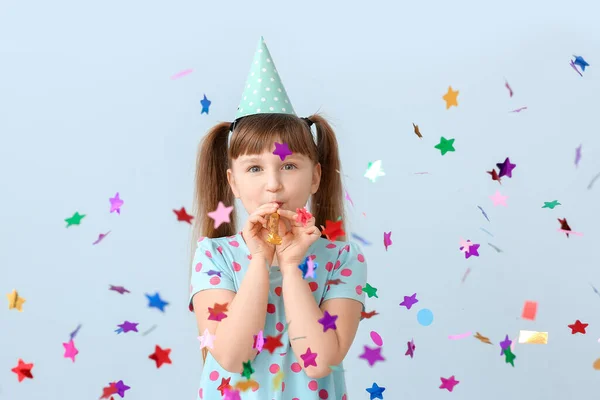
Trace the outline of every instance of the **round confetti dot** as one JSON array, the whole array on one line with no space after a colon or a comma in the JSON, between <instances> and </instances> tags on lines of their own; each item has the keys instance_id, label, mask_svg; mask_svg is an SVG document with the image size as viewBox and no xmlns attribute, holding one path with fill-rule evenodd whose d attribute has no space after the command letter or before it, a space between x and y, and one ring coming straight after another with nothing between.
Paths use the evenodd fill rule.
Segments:
<instances>
[{"instance_id":1,"label":"round confetti dot","mask_svg":"<svg viewBox=\"0 0 600 400\"><path fill-rule=\"evenodd\" d=\"M371 331L370 334L370 336L372 340L376 345L381 347L383 345L383 341L380 335L375 331Z\"/></svg>"},{"instance_id":2,"label":"round confetti dot","mask_svg":"<svg viewBox=\"0 0 600 400\"><path fill-rule=\"evenodd\" d=\"M417 321L423 326L429 326L433 321L434 316L433 315L432 311L428 309L421 309L417 314Z\"/></svg>"},{"instance_id":3,"label":"round confetti dot","mask_svg":"<svg viewBox=\"0 0 600 400\"><path fill-rule=\"evenodd\" d=\"M295 362L291 365L291 370L296 373L300 372L302 369L299 363Z\"/></svg>"},{"instance_id":4,"label":"round confetti dot","mask_svg":"<svg viewBox=\"0 0 600 400\"><path fill-rule=\"evenodd\" d=\"M210 380L215 381L219 378L219 372L215 370L211 372L209 376Z\"/></svg>"},{"instance_id":5,"label":"round confetti dot","mask_svg":"<svg viewBox=\"0 0 600 400\"><path fill-rule=\"evenodd\" d=\"M280 368L278 364L271 364L269 368L269 370L272 374L276 374L279 370Z\"/></svg>"}]
</instances>

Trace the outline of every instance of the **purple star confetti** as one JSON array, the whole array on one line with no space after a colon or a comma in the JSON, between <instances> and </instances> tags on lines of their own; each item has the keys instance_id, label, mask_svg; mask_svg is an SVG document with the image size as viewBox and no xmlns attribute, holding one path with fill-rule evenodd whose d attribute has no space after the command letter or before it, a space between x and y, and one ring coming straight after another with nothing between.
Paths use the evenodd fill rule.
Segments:
<instances>
[{"instance_id":1,"label":"purple star confetti","mask_svg":"<svg viewBox=\"0 0 600 400\"><path fill-rule=\"evenodd\" d=\"M412 338L410 342L407 342L407 351L405 352L405 356L410 356L412 359L414 356L414 351L416 348L415 344L414 346L414 341Z\"/></svg>"},{"instance_id":2,"label":"purple star confetti","mask_svg":"<svg viewBox=\"0 0 600 400\"><path fill-rule=\"evenodd\" d=\"M288 143L281 143L275 142L275 146L276 148L273 153L274 155L278 155L280 157L281 161L284 161L287 156L292 155L292 153L289 148L287 144Z\"/></svg>"},{"instance_id":3,"label":"purple star confetti","mask_svg":"<svg viewBox=\"0 0 600 400\"><path fill-rule=\"evenodd\" d=\"M506 176L510 178L512 178L512 171L516 166L516 164L514 164L510 163L510 159L507 157L503 163L498 163L496 164L499 169L499 177Z\"/></svg>"},{"instance_id":4,"label":"purple star confetti","mask_svg":"<svg viewBox=\"0 0 600 400\"><path fill-rule=\"evenodd\" d=\"M398 305L402 306L404 306L408 309L406 310L410 310L412 306L418 302L418 299L416 299L416 293L412 294L414 295L408 296L404 296L404 300Z\"/></svg>"},{"instance_id":5,"label":"purple star confetti","mask_svg":"<svg viewBox=\"0 0 600 400\"><path fill-rule=\"evenodd\" d=\"M323 325L323 332L325 332L329 329L335 330L336 326L335 322L339 316L335 315L330 315L327 310L326 312L325 310L323 318L322 318L317 321Z\"/></svg>"}]
</instances>

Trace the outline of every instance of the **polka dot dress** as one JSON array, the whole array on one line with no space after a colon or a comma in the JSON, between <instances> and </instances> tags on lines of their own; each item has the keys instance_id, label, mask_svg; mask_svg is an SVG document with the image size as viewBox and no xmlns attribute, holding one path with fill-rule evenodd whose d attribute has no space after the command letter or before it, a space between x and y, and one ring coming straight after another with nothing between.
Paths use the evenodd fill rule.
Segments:
<instances>
[{"instance_id":1,"label":"polka dot dress","mask_svg":"<svg viewBox=\"0 0 600 400\"><path fill-rule=\"evenodd\" d=\"M252 379L258 382L259 386L255 391L251 389L239 393L240 399L281 400L314 400L318 399L347 400L343 365L322 379L313 379L308 377L294 355L285 325L286 321L282 292L282 277L278 267L272 267L270 274L270 286L265 326L263 331L264 337L282 335L280 339L283 346L278 347L272 354L264 348L256 357L252 363L253 372ZM365 294L360 289L366 285L367 267L366 260L357 244L346 242L331 242L320 237L309 249L307 254L317 265L313 278L307 276L306 280L318 305L332 298L348 298L362 302L364 311ZM189 308L193 312L192 298L197 292L213 288L225 289L236 292L240 286L250 262L249 251L240 232L234 236L213 239L200 238L195 256L191 280ZM222 399L225 392L224 388L246 380L241 374L228 372L221 368L209 352L201 376L197 399L210 400ZM274 389L274 381L280 383Z\"/></svg>"}]
</instances>

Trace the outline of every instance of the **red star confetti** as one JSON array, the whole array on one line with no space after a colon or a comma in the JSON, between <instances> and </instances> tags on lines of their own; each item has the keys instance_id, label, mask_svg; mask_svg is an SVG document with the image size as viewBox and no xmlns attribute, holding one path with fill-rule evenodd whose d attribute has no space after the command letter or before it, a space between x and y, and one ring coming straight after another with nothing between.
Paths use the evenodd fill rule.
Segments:
<instances>
[{"instance_id":1,"label":"red star confetti","mask_svg":"<svg viewBox=\"0 0 600 400\"><path fill-rule=\"evenodd\" d=\"M169 355L171 351L171 349L162 349L160 346L156 345L155 347L155 351L153 354L149 355L149 359L154 360L156 363L156 367L159 368L164 364L166 363L168 364L172 364L171 359L170 361Z\"/></svg>"},{"instance_id":2,"label":"red star confetti","mask_svg":"<svg viewBox=\"0 0 600 400\"><path fill-rule=\"evenodd\" d=\"M263 349L264 349L270 352L269 353L273 354L276 349L283 346L283 342L282 344L281 339L283 333L282 333L276 336L267 336L263 345Z\"/></svg>"},{"instance_id":3,"label":"red star confetti","mask_svg":"<svg viewBox=\"0 0 600 400\"><path fill-rule=\"evenodd\" d=\"M215 303L213 307L208 307L208 309L209 315L208 320L220 321L228 316L224 313L228 311L227 307L228 303L222 304Z\"/></svg>"},{"instance_id":4,"label":"red star confetti","mask_svg":"<svg viewBox=\"0 0 600 400\"><path fill-rule=\"evenodd\" d=\"M15 367L11 369L11 371L17 374L18 382L22 382L25 378L33 379L33 376L31 370L34 366L33 363L25 363L22 359L18 359L18 365Z\"/></svg>"},{"instance_id":5,"label":"red star confetti","mask_svg":"<svg viewBox=\"0 0 600 400\"><path fill-rule=\"evenodd\" d=\"M583 323L579 320L575 320L577 321L573 324L567 326L572 330L572 334L580 333L582 334L586 334L586 327L590 324L584 323Z\"/></svg>"},{"instance_id":6,"label":"red star confetti","mask_svg":"<svg viewBox=\"0 0 600 400\"><path fill-rule=\"evenodd\" d=\"M327 238L329 240L333 242L337 239L338 236L343 236L346 234L342 228L342 222L341 220L334 222L326 219L326 227L321 226L322 230L322 234L324 234Z\"/></svg>"},{"instance_id":7,"label":"red star confetti","mask_svg":"<svg viewBox=\"0 0 600 400\"><path fill-rule=\"evenodd\" d=\"M312 217L312 214L305 208L297 208L296 211L297 215L296 218L296 222L301 223L302 223L305 228L307 223Z\"/></svg>"},{"instance_id":8,"label":"red star confetti","mask_svg":"<svg viewBox=\"0 0 600 400\"><path fill-rule=\"evenodd\" d=\"M177 219L178 221L187 222L191 225L192 224L191 222L193 218L194 217L190 215L186 212L185 207L183 207L179 210L173 210L177 216Z\"/></svg>"}]
</instances>

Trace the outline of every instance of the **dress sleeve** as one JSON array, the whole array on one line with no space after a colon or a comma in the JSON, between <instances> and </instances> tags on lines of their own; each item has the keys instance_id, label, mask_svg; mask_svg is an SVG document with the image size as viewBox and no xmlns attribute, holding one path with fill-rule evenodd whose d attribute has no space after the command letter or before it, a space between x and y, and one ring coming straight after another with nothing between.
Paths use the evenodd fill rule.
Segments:
<instances>
[{"instance_id":1,"label":"dress sleeve","mask_svg":"<svg viewBox=\"0 0 600 400\"><path fill-rule=\"evenodd\" d=\"M199 240L192 265L192 269L190 283L189 310L193 312L193 296L200 291L211 289L224 289L236 292L231 269L227 267L227 263L221 252L221 248L216 245L213 239L204 237Z\"/></svg>"},{"instance_id":2,"label":"dress sleeve","mask_svg":"<svg viewBox=\"0 0 600 400\"><path fill-rule=\"evenodd\" d=\"M336 298L347 298L356 300L363 304L363 312L365 305L365 294L362 289L366 285L367 279L367 262L358 244L354 243L348 243L339 251L338 258L328 279L326 291L323 297L323 301Z\"/></svg>"}]
</instances>

